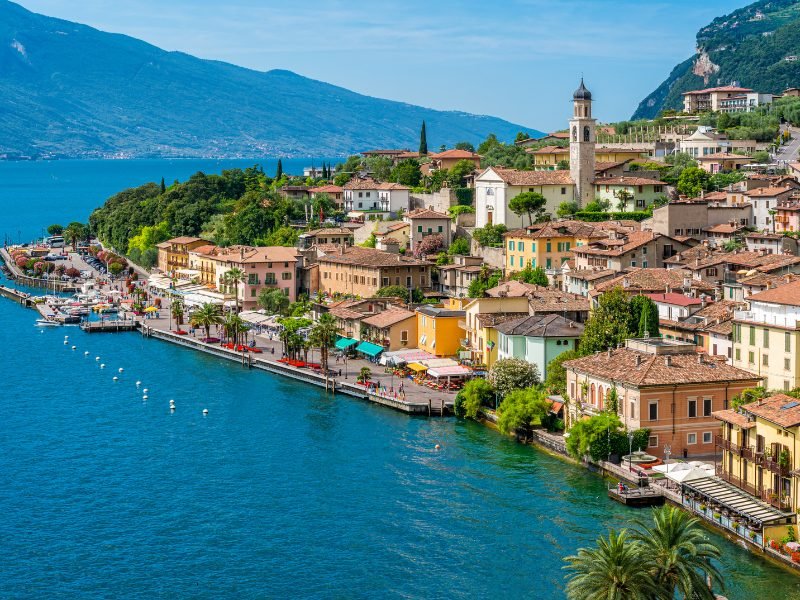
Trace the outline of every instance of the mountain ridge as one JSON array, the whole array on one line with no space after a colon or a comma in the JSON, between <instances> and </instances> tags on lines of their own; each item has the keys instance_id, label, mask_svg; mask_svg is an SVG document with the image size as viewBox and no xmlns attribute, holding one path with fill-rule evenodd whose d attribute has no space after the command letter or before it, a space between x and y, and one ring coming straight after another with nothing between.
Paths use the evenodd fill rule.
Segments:
<instances>
[{"instance_id":1,"label":"mountain ridge","mask_svg":"<svg viewBox=\"0 0 800 600\"><path fill-rule=\"evenodd\" d=\"M124 34L102 32L89 26L36 14L8 0L0 0L0 103L11 108L0 116L0 155L46 157L171 157L338 156L377 147L417 147L421 122L426 121L431 148L466 140L476 144L492 132L502 139L512 139L520 129L536 136L542 132L494 117L457 111L444 111L363 95L333 84L311 79L284 69L256 71L221 61L201 59L180 51L168 51Z\"/></svg>"},{"instance_id":2,"label":"mountain ridge","mask_svg":"<svg viewBox=\"0 0 800 600\"><path fill-rule=\"evenodd\" d=\"M760 0L726 15L718 17L697 32L696 53L688 59L678 64L658 87L641 101L633 115L632 120L654 118L664 109L682 110L682 92L735 83L761 92L777 94L789 86L800 87L800 0Z\"/></svg>"}]
</instances>

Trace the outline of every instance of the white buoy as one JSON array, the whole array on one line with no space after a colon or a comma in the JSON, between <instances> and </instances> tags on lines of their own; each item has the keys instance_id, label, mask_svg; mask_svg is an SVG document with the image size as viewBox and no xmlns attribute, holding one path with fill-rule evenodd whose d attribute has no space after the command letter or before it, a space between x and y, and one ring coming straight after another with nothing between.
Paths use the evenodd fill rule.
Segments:
<instances>
[{"instance_id":1,"label":"white buoy","mask_svg":"<svg viewBox=\"0 0 800 600\"><path fill-rule=\"evenodd\" d=\"M95 359L96 361L100 361L100 357L98 356L96 356Z\"/></svg>"},{"instance_id":2,"label":"white buoy","mask_svg":"<svg viewBox=\"0 0 800 600\"><path fill-rule=\"evenodd\" d=\"M124 369L123 368L119 368L118 371L119 373L123 373L124 371Z\"/></svg>"},{"instance_id":3,"label":"white buoy","mask_svg":"<svg viewBox=\"0 0 800 600\"><path fill-rule=\"evenodd\" d=\"M144 395L143 398L144 401L148 400L148 396L146 395Z\"/></svg>"},{"instance_id":4,"label":"white buoy","mask_svg":"<svg viewBox=\"0 0 800 600\"><path fill-rule=\"evenodd\" d=\"M77 349L77 347L73 345L71 348L73 351Z\"/></svg>"},{"instance_id":5,"label":"white buoy","mask_svg":"<svg viewBox=\"0 0 800 600\"><path fill-rule=\"evenodd\" d=\"M203 409L203 415L207 415L209 411L207 410L209 409Z\"/></svg>"},{"instance_id":6,"label":"white buoy","mask_svg":"<svg viewBox=\"0 0 800 600\"><path fill-rule=\"evenodd\" d=\"M118 377L114 376L113 379L113 381L117 381L118 379Z\"/></svg>"},{"instance_id":7,"label":"white buoy","mask_svg":"<svg viewBox=\"0 0 800 600\"><path fill-rule=\"evenodd\" d=\"M103 369L105 368L105 364L104 363L100 365L100 368Z\"/></svg>"},{"instance_id":8,"label":"white buoy","mask_svg":"<svg viewBox=\"0 0 800 600\"><path fill-rule=\"evenodd\" d=\"M436 450L439 450L441 448L439 444L436 444L435 447Z\"/></svg>"},{"instance_id":9,"label":"white buoy","mask_svg":"<svg viewBox=\"0 0 800 600\"><path fill-rule=\"evenodd\" d=\"M135 384L138 388L141 384L141 382L140 381L136 381L136 384Z\"/></svg>"},{"instance_id":10,"label":"white buoy","mask_svg":"<svg viewBox=\"0 0 800 600\"><path fill-rule=\"evenodd\" d=\"M86 350L84 353L85 356L88 356L89 354L88 350L87 352Z\"/></svg>"},{"instance_id":11,"label":"white buoy","mask_svg":"<svg viewBox=\"0 0 800 600\"><path fill-rule=\"evenodd\" d=\"M66 345L68 345L68 340L64 340L63 344Z\"/></svg>"},{"instance_id":12,"label":"white buoy","mask_svg":"<svg viewBox=\"0 0 800 600\"><path fill-rule=\"evenodd\" d=\"M147 394L149 390L146 388L144 388L143 391L144 394Z\"/></svg>"},{"instance_id":13,"label":"white buoy","mask_svg":"<svg viewBox=\"0 0 800 600\"><path fill-rule=\"evenodd\" d=\"M68 334L67 336L66 334L64 337L65 340L68 340L69 338Z\"/></svg>"}]
</instances>

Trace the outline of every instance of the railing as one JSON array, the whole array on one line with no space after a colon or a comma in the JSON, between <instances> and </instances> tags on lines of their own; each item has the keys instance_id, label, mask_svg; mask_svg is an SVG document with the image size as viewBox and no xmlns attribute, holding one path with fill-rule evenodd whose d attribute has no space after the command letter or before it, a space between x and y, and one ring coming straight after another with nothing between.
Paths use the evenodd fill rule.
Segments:
<instances>
[{"instance_id":1,"label":"railing","mask_svg":"<svg viewBox=\"0 0 800 600\"><path fill-rule=\"evenodd\" d=\"M798 320L793 317L769 315L752 311L734 311L734 320L765 324L791 328L797 328Z\"/></svg>"},{"instance_id":2,"label":"railing","mask_svg":"<svg viewBox=\"0 0 800 600\"><path fill-rule=\"evenodd\" d=\"M731 445L730 441L724 438L720 435L715 435L715 445L722 448L726 450L730 450L730 445Z\"/></svg>"},{"instance_id":3,"label":"railing","mask_svg":"<svg viewBox=\"0 0 800 600\"><path fill-rule=\"evenodd\" d=\"M772 506L780 510L785 511L791 510L791 498L787 495L783 495L778 491L767 489L761 494L761 498Z\"/></svg>"},{"instance_id":4,"label":"railing","mask_svg":"<svg viewBox=\"0 0 800 600\"><path fill-rule=\"evenodd\" d=\"M762 491L754 485L728 472L720 465L716 465L715 470L716 475L725 481L743 490L756 497L762 497Z\"/></svg>"},{"instance_id":5,"label":"railing","mask_svg":"<svg viewBox=\"0 0 800 600\"><path fill-rule=\"evenodd\" d=\"M779 475L787 475L790 470L790 467L785 467L781 466L780 462L773 457L765 457L764 464L763 466L770 471Z\"/></svg>"}]
</instances>

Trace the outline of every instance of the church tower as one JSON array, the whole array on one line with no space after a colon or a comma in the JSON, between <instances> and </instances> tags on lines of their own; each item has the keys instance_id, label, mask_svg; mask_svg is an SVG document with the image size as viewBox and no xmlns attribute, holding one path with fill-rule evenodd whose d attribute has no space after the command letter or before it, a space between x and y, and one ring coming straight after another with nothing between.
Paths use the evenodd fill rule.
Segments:
<instances>
[{"instance_id":1,"label":"church tower","mask_svg":"<svg viewBox=\"0 0 800 600\"><path fill-rule=\"evenodd\" d=\"M570 175L576 187L575 198L581 208L594 200L593 183L595 179L595 147L596 141L595 120L592 116L592 96L581 78L580 87L573 93L573 116L570 122Z\"/></svg>"}]
</instances>

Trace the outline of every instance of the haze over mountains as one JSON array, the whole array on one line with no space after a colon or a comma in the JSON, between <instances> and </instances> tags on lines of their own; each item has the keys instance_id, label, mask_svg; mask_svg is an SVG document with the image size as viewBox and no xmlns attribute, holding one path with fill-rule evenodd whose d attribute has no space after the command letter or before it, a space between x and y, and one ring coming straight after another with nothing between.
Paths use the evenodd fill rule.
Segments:
<instances>
[{"instance_id":1,"label":"haze over mountains","mask_svg":"<svg viewBox=\"0 0 800 600\"><path fill-rule=\"evenodd\" d=\"M421 121L426 120L429 149L466 140L476 144L492 132L503 140L511 140L520 129L535 137L540 131L493 117L452 111L438 111L413 105L370 97L282 70L259 72L216 61L204 60L179 52L169 52L128 36L102 32L87 26L36 14L6 0L0 0L0 135L0 157L162 157L336 156L378 147L417 148Z\"/></svg>"},{"instance_id":2,"label":"haze over mountains","mask_svg":"<svg viewBox=\"0 0 800 600\"><path fill-rule=\"evenodd\" d=\"M640 103L632 119L653 118L664 109L682 109L682 92L734 83L762 92L778 94L788 87L800 85L800 0L760 0L727 15L718 17L697 33L697 53L675 67L666 80Z\"/></svg>"}]
</instances>

